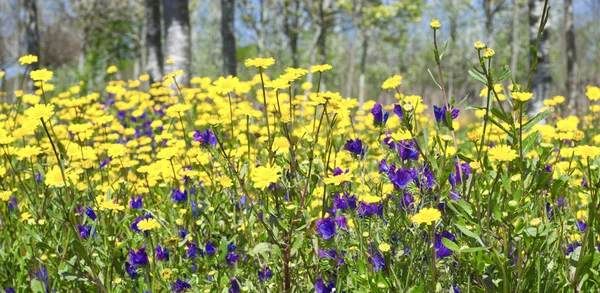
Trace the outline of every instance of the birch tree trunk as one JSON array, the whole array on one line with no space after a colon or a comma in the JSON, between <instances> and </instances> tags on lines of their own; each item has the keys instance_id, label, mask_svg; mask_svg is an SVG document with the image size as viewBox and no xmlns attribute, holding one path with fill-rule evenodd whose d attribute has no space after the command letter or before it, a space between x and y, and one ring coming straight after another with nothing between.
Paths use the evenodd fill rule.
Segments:
<instances>
[{"instance_id":1,"label":"birch tree trunk","mask_svg":"<svg viewBox=\"0 0 600 293\"><path fill-rule=\"evenodd\" d=\"M528 112L531 116L537 114L543 106L543 100L547 98L549 89L552 79L549 61L549 56L551 47L550 40L550 33L549 22L545 28L540 37L539 47L537 49L537 57L538 59L537 68L533 76L531 90L533 94L533 98L530 102L530 108ZM538 34L539 27L544 8L544 0L529 0L529 15L530 37L530 44L535 46Z\"/></svg>"},{"instance_id":2,"label":"birch tree trunk","mask_svg":"<svg viewBox=\"0 0 600 293\"><path fill-rule=\"evenodd\" d=\"M234 30L234 22L235 0L221 0L221 29L222 43L223 69L223 75L226 76L230 75L237 76L236 44Z\"/></svg>"},{"instance_id":3,"label":"birch tree trunk","mask_svg":"<svg viewBox=\"0 0 600 293\"><path fill-rule=\"evenodd\" d=\"M175 61L171 64L165 64L164 68L167 73L171 73L178 70L183 70L185 74L181 77L181 84L187 86L191 75L190 68L191 61L190 28L189 9L187 0L164 0L163 5L163 9L166 37L166 57Z\"/></svg>"},{"instance_id":4,"label":"birch tree trunk","mask_svg":"<svg viewBox=\"0 0 600 293\"><path fill-rule=\"evenodd\" d=\"M24 0L25 16L26 43L27 49L27 53L40 57L40 39L37 20L37 5L36 0ZM39 61L30 65L29 66L31 70L35 70L39 68Z\"/></svg>"},{"instance_id":5,"label":"birch tree trunk","mask_svg":"<svg viewBox=\"0 0 600 293\"><path fill-rule=\"evenodd\" d=\"M161 24L160 1L156 0L146 0L145 3L146 33L145 51L146 55L146 71L150 76L150 80L151 82L162 80L162 76L164 75L163 66L164 58L162 50L161 35Z\"/></svg>"},{"instance_id":6,"label":"birch tree trunk","mask_svg":"<svg viewBox=\"0 0 600 293\"><path fill-rule=\"evenodd\" d=\"M575 37L574 23L573 6L572 0L565 0L564 3L565 8L566 44L567 69L566 84L568 104L570 107L572 112L576 112L578 107L577 94L577 61Z\"/></svg>"}]
</instances>

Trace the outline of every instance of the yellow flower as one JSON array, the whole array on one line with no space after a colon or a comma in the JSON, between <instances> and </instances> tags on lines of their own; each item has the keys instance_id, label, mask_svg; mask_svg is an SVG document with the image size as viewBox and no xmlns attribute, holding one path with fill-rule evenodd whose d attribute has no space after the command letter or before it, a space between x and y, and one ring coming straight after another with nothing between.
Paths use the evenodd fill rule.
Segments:
<instances>
[{"instance_id":1,"label":"yellow flower","mask_svg":"<svg viewBox=\"0 0 600 293\"><path fill-rule=\"evenodd\" d=\"M106 71L109 74L115 73L119 70L118 69L115 65L112 65L108 67Z\"/></svg>"},{"instance_id":2,"label":"yellow flower","mask_svg":"<svg viewBox=\"0 0 600 293\"><path fill-rule=\"evenodd\" d=\"M344 173L336 176L332 175L324 179L324 183L327 184L332 184L336 186L337 186L344 182L347 182L352 180L352 174L348 172L349 173Z\"/></svg>"},{"instance_id":3,"label":"yellow flower","mask_svg":"<svg viewBox=\"0 0 600 293\"><path fill-rule=\"evenodd\" d=\"M252 59L248 59L244 61L246 62L244 63L246 67L253 67L266 69L267 68L275 63L275 60L272 58L256 58Z\"/></svg>"},{"instance_id":4,"label":"yellow flower","mask_svg":"<svg viewBox=\"0 0 600 293\"><path fill-rule=\"evenodd\" d=\"M234 185L232 181L229 177L224 175L225 176L221 176L218 180L222 188L228 188Z\"/></svg>"},{"instance_id":5,"label":"yellow flower","mask_svg":"<svg viewBox=\"0 0 600 293\"><path fill-rule=\"evenodd\" d=\"M392 134L391 136L395 141L399 141L408 140L412 139L412 136L410 132L406 130L399 129L396 133Z\"/></svg>"},{"instance_id":6,"label":"yellow flower","mask_svg":"<svg viewBox=\"0 0 600 293\"><path fill-rule=\"evenodd\" d=\"M397 87L401 84L402 80L402 76L400 75L396 75L392 77L391 77L384 81L381 87L383 88L381 89L386 89L388 90L393 89Z\"/></svg>"},{"instance_id":7,"label":"yellow flower","mask_svg":"<svg viewBox=\"0 0 600 293\"><path fill-rule=\"evenodd\" d=\"M157 155L157 158L160 159L170 160L171 159L178 154L178 148L176 147L167 147L160 150Z\"/></svg>"},{"instance_id":8,"label":"yellow flower","mask_svg":"<svg viewBox=\"0 0 600 293\"><path fill-rule=\"evenodd\" d=\"M32 217L32 215L30 213L26 212L25 212L21 214L21 218L20 221L22 222L26 222L24 221L31 222L29 221Z\"/></svg>"},{"instance_id":9,"label":"yellow flower","mask_svg":"<svg viewBox=\"0 0 600 293\"><path fill-rule=\"evenodd\" d=\"M10 191L1 191L0 194L0 200L3 201L9 201L12 194L12 192Z\"/></svg>"},{"instance_id":10,"label":"yellow flower","mask_svg":"<svg viewBox=\"0 0 600 293\"><path fill-rule=\"evenodd\" d=\"M171 278L172 274L172 270L171 270L167 268L166 268L162 270L161 270L160 274L161 274L162 279L167 280Z\"/></svg>"},{"instance_id":11,"label":"yellow flower","mask_svg":"<svg viewBox=\"0 0 600 293\"><path fill-rule=\"evenodd\" d=\"M231 92L235 91L236 87L238 87L240 83L239 79L230 75L226 78L220 77L212 84L216 87L216 91L218 94L225 95Z\"/></svg>"},{"instance_id":12,"label":"yellow flower","mask_svg":"<svg viewBox=\"0 0 600 293\"><path fill-rule=\"evenodd\" d=\"M332 66L328 64L324 64L320 65L315 65L310 67L311 74L312 73L317 72L321 72L329 70L333 69L332 68Z\"/></svg>"},{"instance_id":13,"label":"yellow flower","mask_svg":"<svg viewBox=\"0 0 600 293\"><path fill-rule=\"evenodd\" d=\"M440 219L441 218L441 214L439 210L434 208L424 208L417 214L412 217L412 221L418 224L426 223L428 225Z\"/></svg>"},{"instance_id":14,"label":"yellow flower","mask_svg":"<svg viewBox=\"0 0 600 293\"><path fill-rule=\"evenodd\" d=\"M391 247L389 244L385 243L381 243L379 246L379 250L384 253L390 251Z\"/></svg>"},{"instance_id":15,"label":"yellow flower","mask_svg":"<svg viewBox=\"0 0 600 293\"><path fill-rule=\"evenodd\" d=\"M486 47L486 45L480 41L478 41L474 44L474 48L479 51L480 50L485 49Z\"/></svg>"},{"instance_id":16,"label":"yellow flower","mask_svg":"<svg viewBox=\"0 0 600 293\"><path fill-rule=\"evenodd\" d=\"M441 28L441 24L437 19L433 19L430 23L430 27L434 30L440 29Z\"/></svg>"},{"instance_id":17,"label":"yellow flower","mask_svg":"<svg viewBox=\"0 0 600 293\"><path fill-rule=\"evenodd\" d=\"M5 72L4 71L0 71L0 79L4 77L5 76Z\"/></svg>"},{"instance_id":18,"label":"yellow flower","mask_svg":"<svg viewBox=\"0 0 600 293\"><path fill-rule=\"evenodd\" d=\"M28 54L30 55L27 55L20 57L18 61L19 61L21 65L27 65L38 62L38 57L34 55Z\"/></svg>"},{"instance_id":19,"label":"yellow flower","mask_svg":"<svg viewBox=\"0 0 600 293\"><path fill-rule=\"evenodd\" d=\"M540 218L535 218L531 220L530 221L530 225L534 227L535 227L539 226L542 222L542 219Z\"/></svg>"},{"instance_id":20,"label":"yellow flower","mask_svg":"<svg viewBox=\"0 0 600 293\"><path fill-rule=\"evenodd\" d=\"M265 87L269 88L273 88L276 92L276 90L289 88L290 86L289 82L287 80L280 78L278 78L273 80L265 82Z\"/></svg>"},{"instance_id":21,"label":"yellow flower","mask_svg":"<svg viewBox=\"0 0 600 293\"><path fill-rule=\"evenodd\" d=\"M575 148L575 154L581 157L582 158L593 158L600 154L600 148L599 148L595 146L584 145L580 145Z\"/></svg>"},{"instance_id":22,"label":"yellow flower","mask_svg":"<svg viewBox=\"0 0 600 293\"><path fill-rule=\"evenodd\" d=\"M32 107L26 110L25 114L28 118L32 120L37 120L42 119L47 122L49 118L54 115L54 105L50 104L51 105L45 104L37 104Z\"/></svg>"},{"instance_id":23,"label":"yellow flower","mask_svg":"<svg viewBox=\"0 0 600 293\"><path fill-rule=\"evenodd\" d=\"M495 52L494 50L490 48L486 48L484 51L483 56L483 58L488 59L492 58L493 56L494 58Z\"/></svg>"},{"instance_id":24,"label":"yellow flower","mask_svg":"<svg viewBox=\"0 0 600 293\"><path fill-rule=\"evenodd\" d=\"M491 148L488 152L488 157L492 160L494 160L502 162L509 162L513 160L518 157L518 156L515 150L511 149L509 146L505 145L496 145L495 147Z\"/></svg>"},{"instance_id":25,"label":"yellow flower","mask_svg":"<svg viewBox=\"0 0 600 293\"><path fill-rule=\"evenodd\" d=\"M148 218L150 219L145 219L140 221L137 225L138 229L142 230L143 231L147 231L160 228L160 224L159 223L156 219L152 218Z\"/></svg>"},{"instance_id":26,"label":"yellow flower","mask_svg":"<svg viewBox=\"0 0 600 293\"><path fill-rule=\"evenodd\" d=\"M168 64L172 64L176 61L174 59L170 58L166 60L166 63Z\"/></svg>"},{"instance_id":27,"label":"yellow flower","mask_svg":"<svg viewBox=\"0 0 600 293\"><path fill-rule=\"evenodd\" d=\"M253 186L256 188L263 190L268 187L273 183L277 182L281 176L279 173L282 171L281 167L276 165L274 166L260 166L256 168L252 171L251 178L254 183Z\"/></svg>"},{"instance_id":28,"label":"yellow flower","mask_svg":"<svg viewBox=\"0 0 600 293\"><path fill-rule=\"evenodd\" d=\"M36 146L25 146L25 147L17 151L17 155L19 159L19 160L23 160L26 158L28 158L36 156L40 154L42 149Z\"/></svg>"},{"instance_id":29,"label":"yellow flower","mask_svg":"<svg viewBox=\"0 0 600 293\"><path fill-rule=\"evenodd\" d=\"M191 105L187 104L176 104L172 106L168 107L165 113L170 117L173 118L179 118L181 114L182 114L190 109L191 109Z\"/></svg>"},{"instance_id":30,"label":"yellow flower","mask_svg":"<svg viewBox=\"0 0 600 293\"><path fill-rule=\"evenodd\" d=\"M140 81L148 81L150 77L148 74L142 74L144 75L140 75L139 78Z\"/></svg>"},{"instance_id":31,"label":"yellow flower","mask_svg":"<svg viewBox=\"0 0 600 293\"><path fill-rule=\"evenodd\" d=\"M23 104L24 103L32 105L39 104L41 97L37 95L31 94L24 94L22 97Z\"/></svg>"},{"instance_id":32,"label":"yellow flower","mask_svg":"<svg viewBox=\"0 0 600 293\"><path fill-rule=\"evenodd\" d=\"M61 167L54 165L50 171L46 173L44 182L46 186L51 187L64 187L64 181L62 175L62 173L60 168ZM66 170L65 169L64 174L66 176L67 184L69 181L74 181L76 180L78 175L76 174L71 170Z\"/></svg>"},{"instance_id":33,"label":"yellow flower","mask_svg":"<svg viewBox=\"0 0 600 293\"><path fill-rule=\"evenodd\" d=\"M45 69L38 69L40 70L35 70L30 73L31 80L38 81L46 82L52 79L53 73L52 71L49 71Z\"/></svg>"},{"instance_id":34,"label":"yellow flower","mask_svg":"<svg viewBox=\"0 0 600 293\"><path fill-rule=\"evenodd\" d=\"M586 94L587 98L591 101L596 101L600 100L600 87L592 86L588 85L587 87L586 85Z\"/></svg>"},{"instance_id":35,"label":"yellow flower","mask_svg":"<svg viewBox=\"0 0 600 293\"><path fill-rule=\"evenodd\" d=\"M370 195L367 195L359 197L359 200L369 204L372 203L378 203L382 201L382 198L377 196Z\"/></svg>"},{"instance_id":36,"label":"yellow flower","mask_svg":"<svg viewBox=\"0 0 600 293\"><path fill-rule=\"evenodd\" d=\"M525 102L531 99L532 99L533 95L532 93L526 92L514 92L510 94L513 99L514 100L522 102Z\"/></svg>"},{"instance_id":37,"label":"yellow flower","mask_svg":"<svg viewBox=\"0 0 600 293\"><path fill-rule=\"evenodd\" d=\"M125 207L114 202L110 200L108 201L102 202L100 205L100 209L105 210L119 211L123 211L125 208Z\"/></svg>"},{"instance_id":38,"label":"yellow flower","mask_svg":"<svg viewBox=\"0 0 600 293\"><path fill-rule=\"evenodd\" d=\"M179 70L174 72L173 72L164 76L163 75L163 80L173 79L177 76L179 75L183 75L184 74L183 70Z\"/></svg>"}]
</instances>

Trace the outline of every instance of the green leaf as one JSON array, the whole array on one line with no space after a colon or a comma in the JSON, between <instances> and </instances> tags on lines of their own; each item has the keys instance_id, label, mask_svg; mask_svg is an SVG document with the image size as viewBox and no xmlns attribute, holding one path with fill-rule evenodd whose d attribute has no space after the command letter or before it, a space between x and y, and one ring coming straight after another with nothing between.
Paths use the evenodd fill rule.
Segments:
<instances>
[{"instance_id":1,"label":"green leaf","mask_svg":"<svg viewBox=\"0 0 600 293\"><path fill-rule=\"evenodd\" d=\"M508 66L506 66L506 65L502 67L501 71L496 78L495 80L494 78L494 83L497 83L503 80L512 73Z\"/></svg>"},{"instance_id":2,"label":"green leaf","mask_svg":"<svg viewBox=\"0 0 600 293\"><path fill-rule=\"evenodd\" d=\"M477 71L473 68L469 70L469 74L475 79L481 83L485 85L487 85L487 79L484 75Z\"/></svg>"},{"instance_id":3,"label":"green leaf","mask_svg":"<svg viewBox=\"0 0 600 293\"><path fill-rule=\"evenodd\" d=\"M263 242L258 244L248 253L253 256L263 253L268 251L270 247L270 244L265 242Z\"/></svg>"},{"instance_id":4,"label":"green leaf","mask_svg":"<svg viewBox=\"0 0 600 293\"><path fill-rule=\"evenodd\" d=\"M447 238L443 237L442 236L442 241L443 245L449 249L454 252L456 252L460 251L460 249L456 243Z\"/></svg>"},{"instance_id":5,"label":"green leaf","mask_svg":"<svg viewBox=\"0 0 600 293\"><path fill-rule=\"evenodd\" d=\"M523 125L523 132L525 132L529 131L532 127L542 120L546 118L548 115L554 111L554 107L550 107L545 110L539 113L532 119Z\"/></svg>"},{"instance_id":6,"label":"green leaf","mask_svg":"<svg viewBox=\"0 0 600 293\"><path fill-rule=\"evenodd\" d=\"M485 246L483 242L480 237L473 232L469 230L465 227L457 223L454 223L455 227L459 229L463 234L476 240L483 246Z\"/></svg>"},{"instance_id":7,"label":"green leaf","mask_svg":"<svg viewBox=\"0 0 600 293\"><path fill-rule=\"evenodd\" d=\"M461 250L462 253L471 253L481 251L487 251L489 250L485 247L470 247Z\"/></svg>"},{"instance_id":8,"label":"green leaf","mask_svg":"<svg viewBox=\"0 0 600 293\"><path fill-rule=\"evenodd\" d=\"M504 113L499 110L500 109L493 107L491 110L492 115L509 124L510 124L509 120L508 119L504 114Z\"/></svg>"}]
</instances>

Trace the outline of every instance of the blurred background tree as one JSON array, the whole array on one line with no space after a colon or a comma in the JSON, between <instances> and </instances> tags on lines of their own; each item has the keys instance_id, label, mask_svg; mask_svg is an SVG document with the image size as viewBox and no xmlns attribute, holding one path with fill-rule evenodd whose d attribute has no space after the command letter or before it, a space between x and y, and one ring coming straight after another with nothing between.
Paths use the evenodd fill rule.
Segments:
<instances>
[{"instance_id":1,"label":"blurred background tree","mask_svg":"<svg viewBox=\"0 0 600 293\"><path fill-rule=\"evenodd\" d=\"M41 56L39 65L56 71L54 82L59 89L82 81L84 91L98 90L107 80L106 67L116 65L119 69L117 77L125 80L134 79L147 72L153 80L160 80L162 75L181 69L186 73L184 83L194 76L207 76L213 78L223 75L236 75L243 79L251 78L254 73L243 66L243 59L259 56L274 57L277 62L270 74L274 75L291 66L307 68L313 64L330 63L335 67L323 82L322 88L337 91L360 100L374 99L389 103L393 101L393 94L380 89L381 82L394 74L404 75L402 93L422 95L428 103L439 103L439 91L427 71L435 66L431 52L431 33L427 24L433 17L442 21L441 40L448 43L443 62L447 91L459 100L465 97L479 101L480 86L471 81L466 73L475 54L472 44L479 39L496 50L495 63L510 65L519 83L527 85L531 59L530 44L536 36L543 0L438 0L425 1L375 0L5 0L0 2L0 70L5 72L0 89L10 101L24 68L17 63L18 57L29 53ZM600 0L550 0L550 19L540 44L538 69L532 81L536 99L528 107L539 108L543 99L564 95L572 108L588 107L583 95L586 84L600 84L600 29L596 24L600 9ZM315 82L310 74L306 80Z\"/></svg>"}]
</instances>

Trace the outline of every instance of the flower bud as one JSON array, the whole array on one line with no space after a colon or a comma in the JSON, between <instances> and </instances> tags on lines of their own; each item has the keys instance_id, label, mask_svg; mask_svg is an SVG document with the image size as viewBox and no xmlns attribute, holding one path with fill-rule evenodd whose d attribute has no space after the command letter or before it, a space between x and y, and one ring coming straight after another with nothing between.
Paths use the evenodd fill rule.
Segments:
<instances>
[{"instance_id":1,"label":"flower bud","mask_svg":"<svg viewBox=\"0 0 600 293\"><path fill-rule=\"evenodd\" d=\"M482 50L486 48L486 45L480 41L478 41L474 44L474 48L477 50Z\"/></svg>"},{"instance_id":2,"label":"flower bud","mask_svg":"<svg viewBox=\"0 0 600 293\"><path fill-rule=\"evenodd\" d=\"M433 19L430 23L430 27L434 30L440 29L441 28L441 24L437 19Z\"/></svg>"},{"instance_id":3,"label":"flower bud","mask_svg":"<svg viewBox=\"0 0 600 293\"><path fill-rule=\"evenodd\" d=\"M484 51L483 56L483 58L487 59L491 59L495 55L495 51L494 50L490 48L486 48Z\"/></svg>"}]
</instances>

